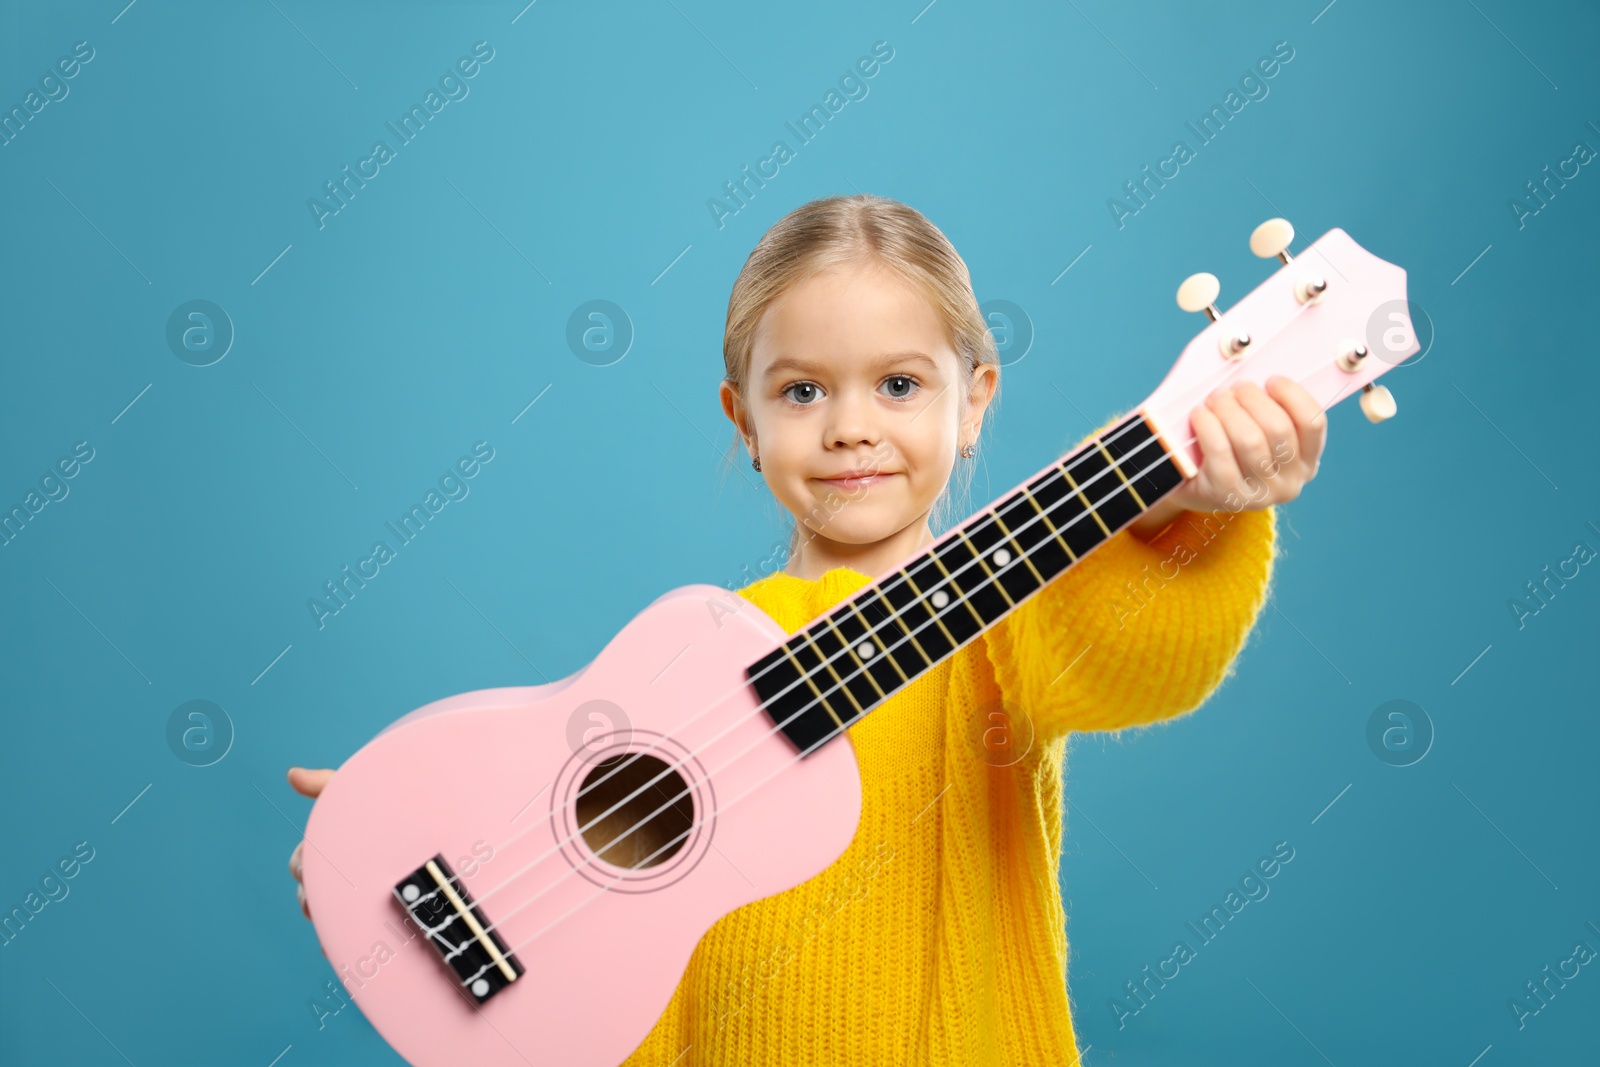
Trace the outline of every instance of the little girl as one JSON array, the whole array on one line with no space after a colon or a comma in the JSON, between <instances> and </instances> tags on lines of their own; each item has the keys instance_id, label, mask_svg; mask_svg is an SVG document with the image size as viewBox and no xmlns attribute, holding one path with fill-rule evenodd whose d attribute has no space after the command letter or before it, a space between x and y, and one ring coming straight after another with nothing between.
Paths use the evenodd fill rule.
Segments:
<instances>
[{"instance_id":1,"label":"little girl","mask_svg":"<svg viewBox=\"0 0 1600 1067\"><path fill-rule=\"evenodd\" d=\"M1063 763L1069 731L1118 729L1172 718L1198 707L1228 675L1265 598L1273 570L1276 504L1295 499L1317 470L1327 423L1315 400L1292 380L1217 390L1191 417L1203 458L1200 472L1005 617L848 728L862 777L862 818L854 841L833 865L810 881L727 914L701 940L670 1003L626 1067L875 1064L1077 1064L1066 982L1068 955L1058 878L1063 832ZM739 591L791 634L937 540L932 527L958 461L968 481L987 409L999 390L997 350L979 310L964 262L940 230L916 210L888 198L860 195L813 200L779 221L755 247L732 289L725 334L721 404L770 490L796 521L787 566ZM333 772L290 769L291 785L315 797Z\"/></svg>"}]
</instances>

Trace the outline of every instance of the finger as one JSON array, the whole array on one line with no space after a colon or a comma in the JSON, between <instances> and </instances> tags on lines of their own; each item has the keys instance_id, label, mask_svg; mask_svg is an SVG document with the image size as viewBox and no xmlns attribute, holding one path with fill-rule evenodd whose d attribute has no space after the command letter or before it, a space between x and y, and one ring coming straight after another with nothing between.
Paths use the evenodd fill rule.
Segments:
<instances>
[{"instance_id":1,"label":"finger","mask_svg":"<svg viewBox=\"0 0 1600 1067\"><path fill-rule=\"evenodd\" d=\"M1236 488L1248 495L1253 493L1253 484L1260 478L1257 462L1264 459L1270 463L1268 445L1265 435L1252 416L1243 408L1229 388L1208 398L1208 403L1227 434L1234 459L1234 468L1238 476L1228 489Z\"/></svg>"},{"instance_id":2,"label":"finger","mask_svg":"<svg viewBox=\"0 0 1600 1067\"><path fill-rule=\"evenodd\" d=\"M304 841L297 844L291 854L288 865L291 875L298 881L302 880L302 854Z\"/></svg>"},{"instance_id":3,"label":"finger","mask_svg":"<svg viewBox=\"0 0 1600 1067\"><path fill-rule=\"evenodd\" d=\"M336 771L332 769L310 769L293 767L288 770L288 783L298 792L305 796L315 798L319 796Z\"/></svg>"},{"instance_id":4,"label":"finger","mask_svg":"<svg viewBox=\"0 0 1600 1067\"><path fill-rule=\"evenodd\" d=\"M1292 442L1295 435L1295 424L1288 411L1275 398L1254 382L1246 381L1235 387L1234 393L1242 408L1250 413L1271 444L1281 441Z\"/></svg>"},{"instance_id":5,"label":"finger","mask_svg":"<svg viewBox=\"0 0 1600 1067\"><path fill-rule=\"evenodd\" d=\"M1294 422L1301 456L1313 473L1317 468L1326 445L1328 422L1325 412L1314 396L1296 381L1282 376L1268 377L1266 384L1268 391L1284 408Z\"/></svg>"},{"instance_id":6,"label":"finger","mask_svg":"<svg viewBox=\"0 0 1600 1067\"><path fill-rule=\"evenodd\" d=\"M1242 409L1248 413L1262 432L1266 442L1266 451L1263 457L1252 457L1252 463L1266 462L1267 467L1256 466L1254 470L1275 472L1282 464L1300 461L1299 440L1293 420L1281 404L1254 382L1244 382L1237 387L1235 394Z\"/></svg>"},{"instance_id":7,"label":"finger","mask_svg":"<svg viewBox=\"0 0 1600 1067\"><path fill-rule=\"evenodd\" d=\"M296 890L299 903L304 916L308 919L310 918L309 908L304 890L303 885L297 885Z\"/></svg>"},{"instance_id":8,"label":"finger","mask_svg":"<svg viewBox=\"0 0 1600 1067\"><path fill-rule=\"evenodd\" d=\"M1206 480L1205 488L1209 490L1237 484L1239 477L1232 446L1225 429L1216 415L1208 405L1203 404L1192 411L1191 421L1202 456L1201 472L1196 478Z\"/></svg>"}]
</instances>

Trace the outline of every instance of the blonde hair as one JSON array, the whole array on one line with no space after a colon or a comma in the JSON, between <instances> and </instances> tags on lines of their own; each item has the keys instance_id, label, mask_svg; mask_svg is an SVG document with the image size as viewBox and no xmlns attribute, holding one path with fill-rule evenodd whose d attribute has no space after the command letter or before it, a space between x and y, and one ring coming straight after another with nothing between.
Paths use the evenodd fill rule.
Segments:
<instances>
[{"instance_id":1,"label":"blonde hair","mask_svg":"<svg viewBox=\"0 0 1600 1067\"><path fill-rule=\"evenodd\" d=\"M977 366L988 362L998 366L998 350L977 303L967 266L947 237L919 211L898 201L870 194L817 198L792 211L771 227L753 249L733 286L730 297L724 338L725 380L745 396L755 334L768 307L791 286L832 268L864 262L883 266L927 296L966 372L961 383L964 402ZM948 483L935 505L929 524L937 536L951 518L952 497ZM961 499L964 503L970 490L973 463L958 465ZM723 460L731 465L741 453L742 440L737 433ZM790 541L790 555L797 548L800 530L798 521ZM998 379L992 405L999 404Z\"/></svg>"}]
</instances>

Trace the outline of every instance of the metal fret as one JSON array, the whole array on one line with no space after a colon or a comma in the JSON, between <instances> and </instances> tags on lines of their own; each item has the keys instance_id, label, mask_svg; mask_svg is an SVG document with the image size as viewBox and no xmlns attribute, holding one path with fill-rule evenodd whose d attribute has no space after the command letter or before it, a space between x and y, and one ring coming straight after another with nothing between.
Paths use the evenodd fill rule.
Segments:
<instances>
[{"instance_id":1,"label":"metal fret","mask_svg":"<svg viewBox=\"0 0 1600 1067\"><path fill-rule=\"evenodd\" d=\"M1083 497L1078 481L1073 478L1070 472L1063 470L1062 475L1075 495L1105 534L1108 540L1113 532L1100 513L1099 506L1088 502L1087 498ZM1097 458L1092 453L1082 461L1086 467L1090 458ZM1095 472L1092 477L1100 472Z\"/></svg>"},{"instance_id":2,"label":"metal fret","mask_svg":"<svg viewBox=\"0 0 1600 1067\"><path fill-rule=\"evenodd\" d=\"M871 689L870 694L861 688L858 681L849 682L859 687L853 698L857 704L864 708L869 708L886 697L887 693L878 684L876 680L867 669L867 662L857 650L857 645L844 637L837 623L830 618L825 618L826 631L821 631L813 637L813 642L830 635L836 640L838 649L848 654L854 670L859 679L864 680ZM866 696L867 703L862 704L862 695ZM829 653L830 657L838 653ZM877 653L873 652L866 659ZM819 650L823 647L818 643Z\"/></svg>"},{"instance_id":3,"label":"metal fret","mask_svg":"<svg viewBox=\"0 0 1600 1067\"><path fill-rule=\"evenodd\" d=\"M944 578L947 591L966 606L966 614L970 614L972 622L976 622L980 633L989 623L973 601L981 597L981 576L964 572L959 580L950 573L954 568L959 574L965 564L979 556L959 536L949 544L936 546L928 555ZM958 544L971 554L951 561L948 567L944 561L944 555L954 552ZM962 620L959 625L965 639L967 618Z\"/></svg>"},{"instance_id":4,"label":"metal fret","mask_svg":"<svg viewBox=\"0 0 1600 1067\"><path fill-rule=\"evenodd\" d=\"M798 673L812 691L817 701L839 727L843 729L843 723L838 714L827 701L813 676L815 672L813 668L801 663L797 654L797 650L785 645L783 650Z\"/></svg>"},{"instance_id":5,"label":"metal fret","mask_svg":"<svg viewBox=\"0 0 1600 1067\"><path fill-rule=\"evenodd\" d=\"M924 661L926 667L933 667L937 661L929 656L923 645L918 641L912 628L907 625L900 614L884 596L881 586L872 586L870 592L877 602L873 609L884 611L889 618L903 630L910 645L915 648ZM923 668L913 668L912 675L920 674Z\"/></svg>"},{"instance_id":6,"label":"metal fret","mask_svg":"<svg viewBox=\"0 0 1600 1067\"><path fill-rule=\"evenodd\" d=\"M875 705L908 682L907 678L884 651L885 638L897 635L891 634L878 635L873 632L858 613L854 611L826 619L827 628L818 647L838 646L841 662L857 672L857 700L864 695Z\"/></svg>"},{"instance_id":7,"label":"metal fret","mask_svg":"<svg viewBox=\"0 0 1600 1067\"><path fill-rule=\"evenodd\" d=\"M1000 512L996 511L993 515L993 521L999 526L1005 537L1016 551L1020 559L1029 569L1037 580L1037 587L1042 587L1048 580L1041 574L1031 558L1031 550L1024 547L1022 543L1013 535L1011 529L1004 521Z\"/></svg>"},{"instance_id":8,"label":"metal fret","mask_svg":"<svg viewBox=\"0 0 1600 1067\"><path fill-rule=\"evenodd\" d=\"M852 689L852 684L859 682L859 675L845 667L847 674L851 680L847 682L839 673L834 664L835 651L824 652L810 631L802 631L801 635L809 646L811 651L818 659L823 668L854 707L854 713L839 717L841 726L845 726L865 715L867 709L875 704L876 700L869 696L863 703Z\"/></svg>"},{"instance_id":9,"label":"metal fret","mask_svg":"<svg viewBox=\"0 0 1600 1067\"><path fill-rule=\"evenodd\" d=\"M1028 565L1041 586L1067 569L1077 558L1061 535L1058 524L1042 506L1034 494L1025 490L1015 494L1013 499L996 511L996 518L1013 543L1023 546Z\"/></svg>"},{"instance_id":10,"label":"metal fret","mask_svg":"<svg viewBox=\"0 0 1600 1067\"><path fill-rule=\"evenodd\" d=\"M947 599L943 605L936 602L933 593L941 581L932 574L935 569L948 575L938 560L936 548L910 569L902 569L898 573L914 595L913 603L924 610L934 622L938 631L949 644L945 649L936 649L939 659L955 651L963 642L952 634L943 617L949 604L963 598L958 593L953 595L947 590L941 590ZM958 625L959 613L953 613L951 624ZM913 569L921 578L920 582L912 573Z\"/></svg>"}]
</instances>

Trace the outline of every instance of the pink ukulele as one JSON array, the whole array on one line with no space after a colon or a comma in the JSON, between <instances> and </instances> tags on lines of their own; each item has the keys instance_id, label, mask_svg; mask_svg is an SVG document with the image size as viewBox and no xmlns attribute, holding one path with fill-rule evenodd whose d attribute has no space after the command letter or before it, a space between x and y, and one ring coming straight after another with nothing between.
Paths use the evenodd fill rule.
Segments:
<instances>
[{"instance_id":1,"label":"pink ukulele","mask_svg":"<svg viewBox=\"0 0 1600 1067\"><path fill-rule=\"evenodd\" d=\"M305 836L303 878L318 937L349 993L383 1037L415 1067L616 1066L638 1048L668 1003L702 934L726 913L815 877L844 852L856 833L862 801L857 763L845 729L982 632L1199 470L1189 414L1218 385L1282 374L1299 382L1327 408L1360 389L1362 409L1374 423L1395 414L1394 400L1374 380L1419 348L1407 313L1404 270L1371 255L1336 228L1291 262L1289 223L1274 218L1253 232L1251 250L1285 264L1224 315L1215 306L1217 278L1195 274L1178 291L1179 306L1210 318L1155 393L1116 427L1054 464L792 637L752 604L723 587L693 584L664 593L629 623L585 670L548 685L477 690L429 703L394 722L341 767L312 809Z\"/></svg>"}]
</instances>

